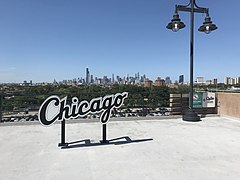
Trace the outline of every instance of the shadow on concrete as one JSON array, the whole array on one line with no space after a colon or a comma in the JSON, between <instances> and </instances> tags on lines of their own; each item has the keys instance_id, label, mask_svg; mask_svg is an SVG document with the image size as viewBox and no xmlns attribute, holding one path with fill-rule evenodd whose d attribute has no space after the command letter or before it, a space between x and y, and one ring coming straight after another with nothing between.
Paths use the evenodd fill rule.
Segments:
<instances>
[{"instance_id":1,"label":"shadow on concrete","mask_svg":"<svg viewBox=\"0 0 240 180\"><path fill-rule=\"evenodd\" d=\"M154 140L152 138L146 139L141 139L133 140L129 137L127 136L122 137L113 139L107 141L107 143L95 142L93 143L88 139L67 143L67 146L61 147L61 149L79 148L84 147L92 147L97 146L114 145L119 145L133 143L138 143L143 142L150 141Z\"/></svg>"}]
</instances>

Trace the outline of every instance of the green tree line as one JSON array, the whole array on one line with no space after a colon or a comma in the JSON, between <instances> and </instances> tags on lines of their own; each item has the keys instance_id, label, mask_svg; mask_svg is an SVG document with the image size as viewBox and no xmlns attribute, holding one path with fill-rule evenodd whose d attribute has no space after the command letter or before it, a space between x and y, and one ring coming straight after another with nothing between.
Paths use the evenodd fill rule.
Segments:
<instances>
[{"instance_id":1,"label":"green tree line","mask_svg":"<svg viewBox=\"0 0 240 180\"><path fill-rule=\"evenodd\" d=\"M171 89L166 86L154 87L146 87L131 85L114 85L107 87L99 86L95 85L87 86L74 86L60 85L58 86L48 85L45 86L16 86L5 88L3 91L3 111L10 111L22 109L38 109L44 100L48 97L52 95L57 95L62 98L66 96L70 99L72 97L77 97L81 100L90 100L93 98L113 94L120 92L128 92L129 94L128 98L125 101L124 106L129 108L132 107L147 107L145 108L167 107L169 100L169 93L188 92L188 86L181 86L177 89Z\"/></svg>"}]
</instances>

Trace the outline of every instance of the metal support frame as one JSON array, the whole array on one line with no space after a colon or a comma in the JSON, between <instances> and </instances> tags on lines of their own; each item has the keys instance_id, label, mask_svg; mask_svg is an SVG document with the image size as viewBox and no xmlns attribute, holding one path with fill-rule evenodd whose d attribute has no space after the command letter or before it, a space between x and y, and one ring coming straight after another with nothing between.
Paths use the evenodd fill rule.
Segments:
<instances>
[{"instance_id":1,"label":"metal support frame","mask_svg":"<svg viewBox=\"0 0 240 180\"><path fill-rule=\"evenodd\" d=\"M64 147L68 146L68 143L65 142L65 120L64 118L61 122L61 141L58 145L58 147Z\"/></svg>"},{"instance_id":2,"label":"metal support frame","mask_svg":"<svg viewBox=\"0 0 240 180\"><path fill-rule=\"evenodd\" d=\"M191 12L192 10L192 8L189 8L185 6L179 5L177 5L176 8L177 11ZM198 7L200 8L193 8L194 13L204 13L208 14L209 9L207 8L202 8Z\"/></svg>"},{"instance_id":3,"label":"metal support frame","mask_svg":"<svg viewBox=\"0 0 240 180\"><path fill-rule=\"evenodd\" d=\"M107 139L107 124L103 124L102 127L102 140L99 142L103 144L108 144L109 142Z\"/></svg>"},{"instance_id":4,"label":"metal support frame","mask_svg":"<svg viewBox=\"0 0 240 180\"><path fill-rule=\"evenodd\" d=\"M68 146L68 143L65 142L65 120L64 118L61 122L61 141L58 145L58 147L64 147ZM107 124L103 124L102 127L102 140L99 142L102 144L108 144L109 142L107 139Z\"/></svg>"}]
</instances>

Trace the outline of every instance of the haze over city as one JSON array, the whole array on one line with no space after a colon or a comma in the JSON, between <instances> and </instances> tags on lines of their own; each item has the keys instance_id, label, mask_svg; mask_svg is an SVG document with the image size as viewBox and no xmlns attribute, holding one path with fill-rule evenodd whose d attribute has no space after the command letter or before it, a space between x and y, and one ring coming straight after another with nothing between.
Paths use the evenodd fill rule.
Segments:
<instances>
[{"instance_id":1,"label":"haze over city","mask_svg":"<svg viewBox=\"0 0 240 180\"><path fill-rule=\"evenodd\" d=\"M173 0L169 1L157 0L120 0L97 0L85 1L73 0L69 1L59 0L38 0L34 1L28 0L9 0L0 2L0 63L0 83L22 82L26 80L36 82L51 82L55 80L71 79L85 76L85 68L89 67L94 75L98 77L117 75L124 77L127 73L132 76L136 73L144 74L150 79L155 80L158 76L163 78L170 76L173 81L178 80L179 75L183 74L187 82L189 78L189 13L179 13L181 19L187 27L175 33L165 28L172 18L175 4L185 5L189 0ZM204 21L205 14L195 14L195 33L194 78L201 77L206 79L218 78L218 82L223 82L224 77L240 77L239 69L240 65L239 57L240 37L237 33L240 28L240 24L234 22L240 5L240 1L234 0L229 4L225 1L217 1L197 0L198 5L209 8L212 21L218 26L217 30L208 35L197 31Z\"/></svg>"}]
</instances>

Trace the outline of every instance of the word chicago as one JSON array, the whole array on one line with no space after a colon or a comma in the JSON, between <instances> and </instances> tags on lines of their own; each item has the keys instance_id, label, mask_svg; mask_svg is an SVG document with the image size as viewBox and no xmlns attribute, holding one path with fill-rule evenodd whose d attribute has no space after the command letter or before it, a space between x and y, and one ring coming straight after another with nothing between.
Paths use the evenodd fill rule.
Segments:
<instances>
[{"instance_id":1,"label":"word chicago","mask_svg":"<svg viewBox=\"0 0 240 180\"><path fill-rule=\"evenodd\" d=\"M70 105L69 102L67 105L67 97L65 97L61 99L59 97L54 95L49 97L44 101L39 110L38 117L40 122L43 126L47 126L51 125L55 122L58 121L62 121L63 119L67 120L72 118L83 117L90 113L94 114L99 113L101 113L100 120L101 123L106 124L109 120L113 108L118 108L122 106L124 102L124 100L128 97L128 93L126 92L122 92L124 93L117 93L113 95L109 95L102 97L95 98L90 101L85 100L79 101L80 100L76 97L72 97Z\"/></svg>"}]
</instances>

